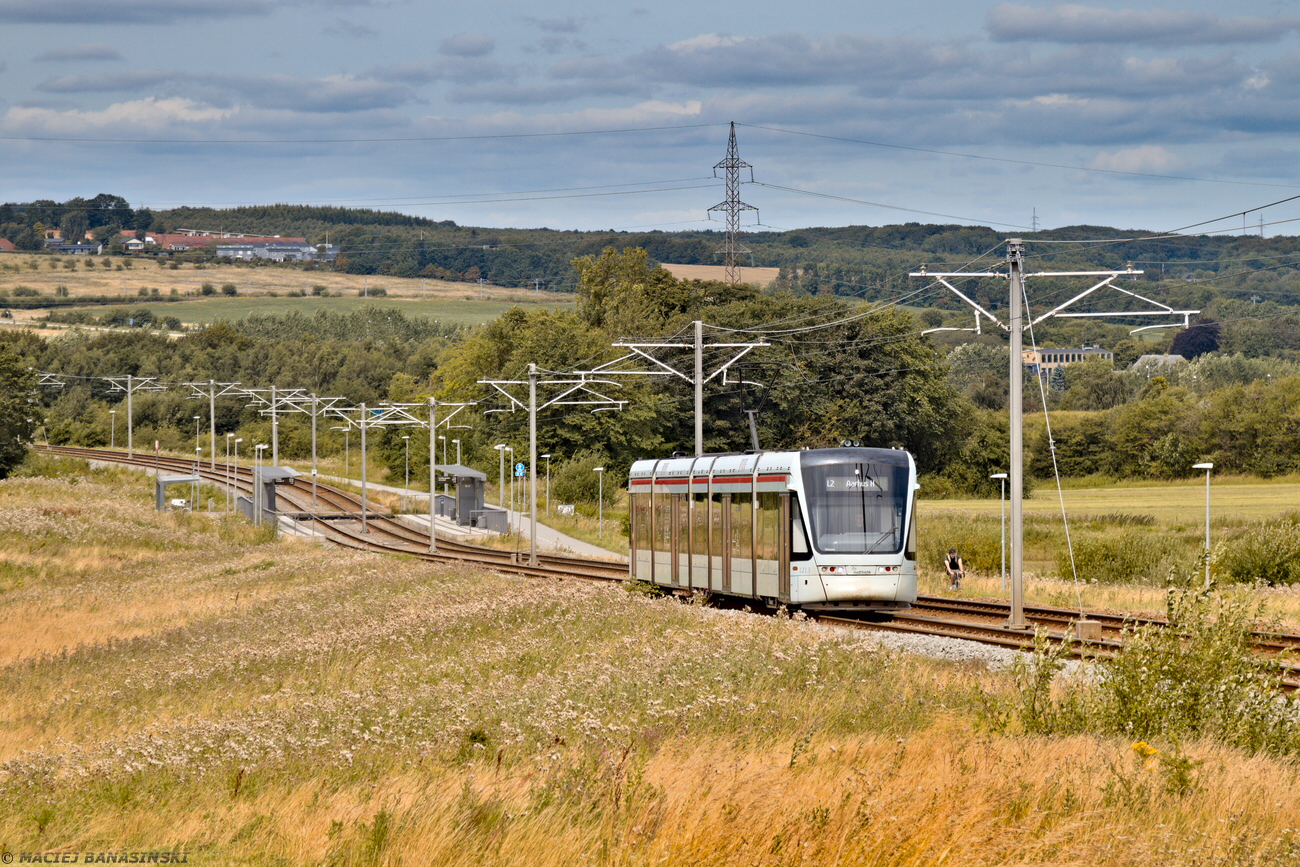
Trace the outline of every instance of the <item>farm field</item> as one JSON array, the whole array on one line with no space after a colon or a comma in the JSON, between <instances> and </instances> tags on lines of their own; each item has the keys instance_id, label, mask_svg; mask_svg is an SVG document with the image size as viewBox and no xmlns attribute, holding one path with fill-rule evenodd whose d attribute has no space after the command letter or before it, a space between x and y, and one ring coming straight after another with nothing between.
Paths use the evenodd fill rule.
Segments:
<instances>
[{"instance_id":1,"label":"farm field","mask_svg":"<svg viewBox=\"0 0 1300 867\"><path fill-rule=\"evenodd\" d=\"M1132 483L1103 487L1065 487L1063 493L1066 513L1073 517L1116 513L1146 515L1165 523L1203 527L1205 518L1205 480L1203 474L1195 479L1156 483ZM1221 478L1211 476L1211 526L1233 524L1243 518L1267 518L1300 508L1300 479L1285 477L1268 480L1235 477ZM1024 514L1059 516L1062 508L1053 482L1039 482L1030 498L1023 500ZM999 514L1000 501L995 498L972 500L920 500L920 509L954 510L980 515Z\"/></svg>"},{"instance_id":2,"label":"farm field","mask_svg":"<svg viewBox=\"0 0 1300 867\"><path fill-rule=\"evenodd\" d=\"M977 662L943 662L883 649L861 634L825 630L804 622L708 609L579 582L534 582L475 569L343 551L259 535L240 520L152 510L148 485L132 473L42 459L34 476L1 481L0 680L9 700L0 706L0 846L6 852L182 851L197 864L807 864L811 865L1052 864L1136 865L1237 864L1280 867L1300 857L1296 764L1198 739L1176 745L1092 734L1028 735L986 724L990 702L1015 702L1017 679Z\"/></svg>"},{"instance_id":3,"label":"farm field","mask_svg":"<svg viewBox=\"0 0 1300 867\"><path fill-rule=\"evenodd\" d=\"M165 295L175 288L180 295L197 294L204 282L219 287L232 282L240 293L259 294L274 291L282 293L295 290L310 293L313 286L320 285L330 292L357 293L365 288L382 289L390 294L461 293L476 287L470 284L431 279L427 280L339 273L329 270L305 271L298 268L271 265L197 264L180 262L175 270L166 261L161 268L156 262L140 258L112 257L60 257L7 254L0 257L0 288L10 289L23 284L51 296L59 286L66 287L69 295L122 295L134 299L140 288L157 289ZM509 290L488 286L487 291L520 293L524 290ZM95 267L86 267L93 260Z\"/></svg>"},{"instance_id":4,"label":"farm field","mask_svg":"<svg viewBox=\"0 0 1300 867\"><path fill-rule=\"evenodd\" d=\"M61 288L70 296L120 296L122 306L180 318L183 322L205 324L221 319L236 319L257 313L274 314L297 310L309 316L318 310L347 311L366 304L395 308L409 314L457 324L477 324L491 320L513 306L569 307L573 302L572 294L532 292L522 289L433 280L355 275L267 266L181 264L176 270L135 258L131 268L116 269L126 260L94 257L113 266L88 268L84 259L40 257L9 254L0 259L0 288L12 294L20 286L52 298ZM204 283L211 284L218 293L224 284L234 284L237 296L200 295ZM44 317L45 309L16 309L11 312L18 322ZM62 311L84 309L99 316L110 306L95 304L83 308L71 306L57 308ZM156 291L163 298L140 296L139 290ZM313 286L324 286L325 296L312 295ZM163 300L175 290L179 300ZM305 297L289 297L288 292L303 292ZM76 264L76 271L70 271L61 263Z\"/></svg>"},{"instance_id":5,"label":"farm field","mask_svg":"<svg viewBox=\"0 0 1300 867\"><path fill-rule=\"evenodd\" d=\"M679 280L711 280L720 281L725 278L725 265L698 265L661 263L661 266ZM778 278L780 269L772 267L741 267L740 272L740 282L752 283L761 287L765 286Z\"/></svg>"}]
</instances>

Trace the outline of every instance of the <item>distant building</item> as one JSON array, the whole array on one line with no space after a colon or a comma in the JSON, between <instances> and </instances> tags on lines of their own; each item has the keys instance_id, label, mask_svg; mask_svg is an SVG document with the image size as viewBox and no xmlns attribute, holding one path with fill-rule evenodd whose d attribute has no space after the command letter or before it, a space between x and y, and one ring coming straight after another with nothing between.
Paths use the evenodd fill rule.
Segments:
<instances>
[{"instance_id":1,"label":"distant building","mask_svg":"<svg viewBox=\"0 0 1300 867\"><path fill-rule=\"evenodd\" d=\"M205 248L227 238L236 237L246 244L292 244L301 245L307 243L305 238L273 236L247 236L230 233L220 234L200 234L191 229L172 233L148 233L142 241L124 242L126 249L142 249L144 245L153 245L170 252L185 252L191 250Z\"/></svg>"},{"instance_id":2,"label":"distant building","mask_svg":"<svg viewBox=\"0 0 1300 867\"><path fill-rule=\"evenodd\" d=\"M103 245L97 243L85 242L83 243L62 243L52 247L56 252L71 255L100 255L103 251Z\"/></svg>"},{"instance_id":3,"label":"distant building","mask_svg":"<svg viewBox=\"0 0 1300 867\"><path fill-rule=\"evenodd\" d=\"M1111 351L1102 349L1095 345L1090 347L1055 349L1027 350L1022 353L1023 363L1037 375L1048 378L1055 369L1084 361L1103 360L1113 364L1114 355Z\"/></svg>"},{"instance_id":4,"label":"distant building","mask_svg":"<svg viewBox=\"0 0 1300 867\"><path fill-rule=\"evenodd\" d=\"M291 243L286 241L271 243L222 244L217 246L216 252L218 256L241 260L265 259L278 262L289 261L333 261L339 255L339 247L335 245L310 245L302 241Z\"/></svg>"},{"instance_id":5,"label":"distant building","mask_svg":"<svg viewBox=\"0 0 1300 867\"><path fill-rule=\"evenodd\" d=\"M1187 361L1184 356L1177 354L1147 354L1139 357L1129 368L1129 372L1144 373L1149 377L1165 369Z\"/></svg>"},{"instance_id":6,"label":"distant building","mask_svg":"<svg viewBox=\"0 0 1300 867\"><path fill-rule=\"evenodd\" d=\"M16 249L15 245L10 241L8 239L0 238L0 252L14 252Z\"/></svg>"}]
</instances>

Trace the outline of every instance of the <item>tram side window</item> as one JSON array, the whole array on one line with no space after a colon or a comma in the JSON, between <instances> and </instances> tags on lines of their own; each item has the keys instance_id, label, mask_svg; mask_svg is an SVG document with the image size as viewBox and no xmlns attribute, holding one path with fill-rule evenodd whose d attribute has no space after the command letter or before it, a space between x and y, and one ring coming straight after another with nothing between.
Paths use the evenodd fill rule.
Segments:
<instances>
[{"instance_id":1,"label":"tram side window","mask_svg":"<svg viewBox=\"0 0 1300 867\"><path fill-rule=\"evenodd\" d=\"M715 493L711 496L710 511L710 535L712 556L719 557L725 557L723 526L723 510L728 507L724 495Z\"/></svg>"},{"instance_id":2,"label":"tram side window","mask_svg":"<svg viewBox=\"0 0 1300 867\"><path fill-rule=\"evenodd\" d=\"M751 493L733 493L732 498L731 529L731 558L736 559L749 559L752 555L752 544Z\"/></svg>"},{"instance_id":3,"label":"tram side window","mask_svg":"<svg viewBox=\"0 0 1300 867\"><path fill-rule=\"evenodd\" d=\"M678 531L677 550L683 555L689 556L689 527L688 522L690 518L690 501L685 493L674 498L676 513L676 519Z\"/></svg>"},{"instance_id":4,"label":"tram side window","mask_svg":"<svg viewBox=\"0 0 1300 867\"><path fill-rule=\"evenodd\" d=\"M652 546L652 541L650 519L650 494L633 494L632 499L634 512L635 546L638 551L649 551Z\"/></svg>"},{"instance_id":5,"label":"tram side window","mask_svg":"<svg viewBox=\"0 0 1300 867\"><path fill-rule=\"evenodd\" d=\"M791 528L791 560L806 560L811 558L811 551L805 530L802 511L797 493L791 493L790 498Z\"/></svg>"},{"instance_id":6,"label":"tram side window","mask_svg":"<svg viewBox=\"0 0 1300 867\"><path fill-rule=\"evenodd\" d=\"M708 516L709 499L707 494L701 493L692 494L691 518L693 546L693 554L703 556L709 553L709 544L708 535L709 531Z\"/></svg>"},{"instance_id":7,"label":"tram side window","mask_svg":"<svg viewBox=\"0 0 1300 867\"><path fill-rule=\"evenodd\" d=\"M774 492L759 492L757 496L757 529L758 535L754 541L756 558L766 560L778 560L780 515L779 508L779 495Z\"/></svg>"},{"instance_id":8,"label":"tram side window","mask_svg":"<svg viewBox=\"0 0 1300 867\"><path fill-rule=\"evenodd\" d=\"M670 494L655 493L653 497L653 506L655 526L654 531L653 546L656 550L666 552L671 551L672 499Z\"/></svg>"}]
</instances>

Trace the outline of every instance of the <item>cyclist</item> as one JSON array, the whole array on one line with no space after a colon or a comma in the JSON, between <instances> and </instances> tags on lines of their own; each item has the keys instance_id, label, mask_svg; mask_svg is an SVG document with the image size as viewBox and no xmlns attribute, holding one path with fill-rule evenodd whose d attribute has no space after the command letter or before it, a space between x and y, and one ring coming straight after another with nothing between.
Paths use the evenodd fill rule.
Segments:
<instances>
[{"instance_id":1,"label":"cyclist","mask_svg":"<svg viewBox=\"0 0 1300 867\"><path fill-rule=\"evenodd\" d=\"M947 555L944 560L945 568L951 583L950 590L959 590L961 577L964 577L964 565L955 548L950 548Z\"/></svg>"}]
</instances>

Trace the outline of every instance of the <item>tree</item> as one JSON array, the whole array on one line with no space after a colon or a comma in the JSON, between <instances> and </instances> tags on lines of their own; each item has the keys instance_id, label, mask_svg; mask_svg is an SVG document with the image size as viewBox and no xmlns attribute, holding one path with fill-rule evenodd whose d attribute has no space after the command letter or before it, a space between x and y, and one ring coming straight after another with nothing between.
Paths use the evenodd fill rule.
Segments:
<instances>
[{"instance_id":1,"label":"tree","mask_svg":"<svg viewBox=\"0 0 1300 867\"><path fill-rule=\"evenodd\" d=\"M21 358L5 346L0 346L0 479L6 478L15 467L22 462L26 451L23 443L31 440L37 423L36 384L35 375L24 364Z\"/></svg>"},{"instance_id":2,"label":"tree","mask_svg":"<svg viewBox=\"0 0 1300 867\"><path fill-rule=\"evenodd\" d=\"M71 210L66 213L60 223L63 237L65 243L79 243L83 241L89 228L89 223L86 212L82 210Z\"/></svg>"},{"instance_id":3,"label":"tree","mask_svg":"<svg viewBox=\"0 0 1300 867\"><path fill-rule=\"evenodd\" d=\"M1198 318L1190 327L1179 332L1174 338L1171 347L1171 353L1181 355L1189 360L1219 349L1220 334L1221 330L1218 322L1203 316Z\"/></svg>"},{"instance_id":4,"label":"tree","mask_svg":"<svg viewBox=\"0 0 1300 867\"><path fill-rule=\"evenodd\" d=\"M647 252L639 247L620 250L606 248L599 257L587 256L572 262L579 275L578 294L578 312L589 325L623 336L646 330L650 333L658 332L668 318L695 308L697 298L691 287L673 277L671 273L650 263Z\"/></svg>"}]
</instances>

